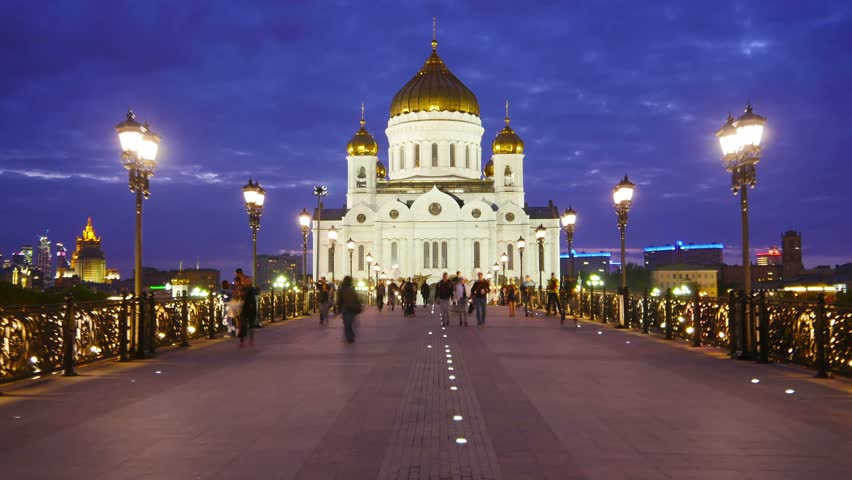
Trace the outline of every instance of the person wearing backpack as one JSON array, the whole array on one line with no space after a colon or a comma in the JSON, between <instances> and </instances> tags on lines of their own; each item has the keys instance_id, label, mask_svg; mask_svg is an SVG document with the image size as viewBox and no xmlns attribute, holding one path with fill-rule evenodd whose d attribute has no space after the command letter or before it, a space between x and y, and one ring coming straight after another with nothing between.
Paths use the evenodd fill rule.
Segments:
<instances>
[{"instance_id":1,"label":"person wearing backpack","mask_svg":"<svg viewBox=\"0 0 852 480\"><path fill-rule=\"evenodd\" d=\"M353 343L355 339L354 323L356 318L362 311L362 305L354 288L352 278L347 275L344 278L338 291L337 299L338 305L338 310L341 314L343 319L344 335L347 343Z\"/></svg>"},{"instance_id":2,"label":"person wearing backpack","mask_svg":"<svg viewBox=\"0 0 852 480\"><path fill-rule=\"evenodd\" d=\"M435 298L435 303L439 305L441 318L441 326L448 326L449 324L450 305L453 297L453 287L448 277L448 273L444 272L440 281L437 286Z\"/></svg>"}]
</instances>

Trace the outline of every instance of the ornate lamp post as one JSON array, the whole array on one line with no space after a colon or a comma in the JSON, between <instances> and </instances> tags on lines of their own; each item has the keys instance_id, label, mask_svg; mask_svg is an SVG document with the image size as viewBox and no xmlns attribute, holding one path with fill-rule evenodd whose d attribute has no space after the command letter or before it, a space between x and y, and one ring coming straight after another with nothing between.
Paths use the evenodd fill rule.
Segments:
<instances>
[{"instance_id":1,"label":"ornate lamp post","mask_svg":"<svg viewBox=\"0 0 852 480\"><path fill-rule=\"evenodd\" d=\"M134 292L136 304L135 327L132 335L137 347L137 356L144 358L151 355L150 340L141 310L142 282L142 212L143 200L150 197L149 180L154 172L160 137L152 131L147 123L142 125L135 121L135 114L129 110L124 121L118 123L115 127L122 149L121 161L123 165L129 172L129 189L136 194L136 212L135 235Z\"/></svg>"},{"instance_id":2,"label":"ornate lamp post","mask_svg":"<svg viewBox=\"0 0 852 480\"><path fill-rule=\"evenodd\" d=\"M262 214L265 198L265 191L260 187L258 182L253 182L250 178L248 183L242 188L246 210L249 216L249 224L252 231L252 277L253 285L257 287L257 280L256 275L257 271L257 232L260 227L260 218Z\"/></svg>"},{"instance_id":3,"label":"ornate lamp post","mask_svg":"<svg viewBox=\"0 0 852 480\"><path fill-rule=\"evenodd\" d=\"M306 314L308 310L308 294L309 290L308 286L307 263L307 241L310 230L311 222L311 214L304 208L298 217L300 226L303 236L303 272L302 285L304 298L303 311Z\"/></svg>"},{"instance_id":4,"label":"ornate lamp post","mask_svg":"<svg viewBox=\"0 0 852 480\"><path fill-rule=\"evenodd\" d=\"M620 287L622 298L621 308L619 309L620 317L619 327L623 327L626 316L625 308L627 304L628 291L627 286L626 261L625 234L629 209L630 211L635 185L625 176L615 187L613 191L613 200L617 217L617 222L620 234L620 250L621 276Z\"/></svg>"},{"instance_id":5,"label":"ornate lamp post","mask_svg":"<svg viewBox=\"0 0 852 480\"><path fill-rule=\"evenodd\" d=\"M337 229L333 226L328 230L328 238L331 248L330 258L332 278L332 283L335 284L335 254L336 246L338 235Z\"/></svg>"},{"instance_id":6,"label":"ornate lamp post","mask_svg":"<svg viewBox=\"0 0 852 480\"><path fill-rule=\"evenodd\" d=\"M372 267L373 257L371 253L368 252L365 258L368 268L367 267L368 285L368 291L372 281L372 273L371 275Z\"/></svg>"},{"instance_id":7,"label":"ornate lamp post","mask_svg":"<svg viewBox=\"0 0 852 480\"><path fill-rule=\"evenodd\" d=\"M350 237L346 244L349 255L349 276L352 277L353 254L355 249L355 243Z\"/></svg>"},{"instance_id":8,"label":"ornate lamp post","mask_svg":"<svg viewBox=\"0 0 852 480\"><path fill-rule=\"evenodd\" d=\"M505 287L505 285L507 281L506 272L506 268L508 260L508 255L505 253L501 255L500 260L501 265L502 263L503 273L503 284Z\"/></svg>"},{"instance_id":9,"label":"ornate lamp post","mask_svg":"<svg viewBox=\"0 0 852 480\"><path fill-rule=\"evenodd\" d=\"M564 211L561 218L563 228L565 232L569 251L569 281L573 286L574 278L574 266L573 247L574 233L576 221L576 212L570 207Z\"/></svg>"},{"instance_id":10,"label":"ornate lamp post","mask_svg":"<svg viewBox=\"0 0 852 480\"><path fill-rule=\"evenodd\" d=\"M736 119L729 115L727 121L716 133L723 155L722 159L727 171L731 172L732 178L731 188L734 195L740 195L740 208L741 212L744 288L747 300L751 295L751 279L747 187L755 188L756 182L756 165L760 160L762 151L761 142L766 118L754 113L751 105L748 104L743 115ZM751 315L746 314L745 328L741 358L747 359L752 357L752 344L754 336L754 327Z\"/></svg>"},{"instance_id":11,"label":"ornate lamp post","mask_svg":"<svg viewBox=\"0 0 852 480\"><path fill-rule=\"evenodd\" d=\"M620 233L621 265L621 289L626 288L626 284L625 233L627 222L628 213L632 205L632 197L634 192L635 186L626 175L616 186L613 191L613 199L617 217L618 226Z\"/></svg>"},{"instance_id":12,"label":"ornate lamp post","mask_svg":"<svg viewBox=\"0 0 852 480\"><path fill-rule=\"evenodd\" d=\"M329 195L327 186L321 185L315 185L313 188L313 195L317 197L318 202L317 213L317 233L321 232L322 202L322 197ZM320 271L321 248L320 247L320 237L314 237L317 243L317 247L315 252L316 268L313 275L317 278Z\"/></svg>"},{"instance_id":13,"label":"ornate lamp post","mask_svg":"<svg viewBox=\"0 0 852 480\"><path fill-rule=\"evenodd\" d=\"M517 249L519 253L520 261L520 283L523 283L524 279L523 274L523 269L524 265L523 256L525 249L525 241L523 237L519 237L517 241Z\"/></svg>"},{"instance_id":14,"label":"ornate lamp post","mask_svg":"<svg viewBox=\"0 0 852 480\"><path fill-rule=\"evenodd\" d=\"M373 264L373 269L375 273L375 285L378 285L379 277L379 273L381 269L381 267L377 262L374 266Z\"/></svg>"},{"instance_id":15,"label":"ornate lamp post","mask_svg":"<svg viewBox=\"0 0 852 480\"><path fill-rule=\"evenodd\" d=\"M541 304L542 294L542 276L544 268L544 243L546 235L546 229L541 223L535 230L536 240L538 244L539 256L538 262L539 270L539 283L538 287L539 297L539 304Z\"/></svg>"}]
</instances>

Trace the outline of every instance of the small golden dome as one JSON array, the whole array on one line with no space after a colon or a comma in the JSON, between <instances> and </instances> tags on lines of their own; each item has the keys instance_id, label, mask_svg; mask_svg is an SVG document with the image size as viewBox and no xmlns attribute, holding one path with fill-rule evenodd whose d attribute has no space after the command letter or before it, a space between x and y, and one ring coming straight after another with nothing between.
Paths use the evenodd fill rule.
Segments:
<instances>
[{"instance_id":1,"label":"small golden dome","mask_svg":"<svg viewBox=\"0 0 852 480\"><path fill-rule=\"evenodd\" d=\"M386 171L385 167L381 161L380 160L376 162L376 173L377 179L385 179L386 175Z\"/></svg>"},{"instance_id":2,"label":"small golden dome","mask_svg":"<svg viewBox=\"0 0 852 480\"><path fill-rule=\"evenodd\" d=\"M347 152L349 156L376 156L378 153L378 144L370 133L365 129L364 110L363 103L362 106L362 117L360 121L360 128L348 143L347 148Z\"/></svg>"},{"instance_id":3,"label":"small golden dome","mask_svg":"<svg viewBox=\"0 0 852 480\"><path fill-rule=\"evenodd\" d=\"M489 160L484 169L484 173L486 177L491 178L494 176L494 165L493 160Z\"/></svg>"},{"instance_id":4,"label":"small golden dome","mask_svg":"<svg viewBox=\"0 0 852 480\"><path fill-rule=\"evenodd\" d=\"M432 40L432 53L415 76L400 89L393 98L390 110L390 117L412 112L423 111L445 111L469 113L479 117L479 106L475 95L450 71L436 52L437 40Z\"/></svg>"},{"instance_id":5,"label":"small golden dome","mask_svg":"<svg viewBox=\"0 0 852 480\"><path fill-rule=\"evenodd\" d=\"M522 154L524 150L524 143L516 133L510 128L510 120L508 110L508 100L506 103L506 111L505 126L498 134L492 144L492 150L494 154Z\"/></svg>"}]
</instances>

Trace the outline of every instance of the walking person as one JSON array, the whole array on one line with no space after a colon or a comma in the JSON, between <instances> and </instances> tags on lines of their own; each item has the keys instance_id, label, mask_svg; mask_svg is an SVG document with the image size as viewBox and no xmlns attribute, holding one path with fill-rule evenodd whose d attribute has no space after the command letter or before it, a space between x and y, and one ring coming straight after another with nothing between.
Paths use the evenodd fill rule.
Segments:
<instances>
[{"instance_id":1,"label":"walking person","mask_svg":"<svg viewBox=\"0 0 852 480\"><path fill-rule=\"evenodd\" d=\"M383 308L386 289L384 282L379 282L376 288L376 301L379 312L381 312Z\"/></svg>"},{"instance_id":2,"label":"walking person","mask_svg":"<svg viewBox=\"0 0 852 480\"><path fill-rule=\"evenodd\" d=\"M224 317L222 321L224 326L226 326L226 334L236 338L237 335L237 329L236 318L232 313L230 306L230 302L233 295L233 291L230 284L227 280L222 280L221 287L219 293L221 300L224 313Z\"/></svg>"},{"instance_id":3,"label":"walking person","mask_svg":"<svg viewBox=\"0 0 852 480\"><path fill-rule=\"evenodd\" d=\"M521 285L521 296L524 309L525 316L528 317L531 315L530 304L534 288L534 284L530 276L528 274Z\"/></svg>"},{"instance_id":4,"label":"walking person","mask_svg":"<svg viewBox=\"0 0 852 480\"><path fill-rule=\"evenodd\" d=\"M245 299L246 287L240 283L239 278L235 278L234 285L233 294L229 304L230 313L237 323L237 335L239 339L239 348L243 348L245 338L249 337L249 344L253 345L253 331L251 327L250 318L246 313L246 304Z\"/></svg>"},{"instance_id":5,"label":"walking person","mask_svg":"<svg viewBox=\"0 0 852 480\"><path fill-rule=\"evenodd\" d=\"M320 325L326 324L328 320L329 306L329 291L325 277L321 277L320 281L316 284L317 294L317 298L320 307L319 320Z\"/></svg>"},{"instance_id":6,"label":"walking person","mask_svg":"<svg viewBox=\"0 0 852 480\"><path fill-rule=\"evenodd\" d=\"M559 297L559 281L553 272L547 284L547 306L546 310L548 316L551 315L551 308L554 314L559 313L563 322L564 320L564 312Z\"/></svg>"},{"instance_id":7,"label":"walking person","mask_svg":"<svg viewBox=\"0 0 852 480\"><path fill-rule=\"evenodd\" d=\"M428 308L428 306L430 295L430 288L427 282L425 280L421 286L420 293L422 297L423 301L423 304L424 308Z\"/></svg>"},{"instance_id":8,"label":"walking person","mask_svg":"<svg viewBox=\"0 0 852 480\"><path fill-rule=\"evenodd\" d=\"M362 312L362 305L353 286L352 278L347 275L344 278L338 290L337 299L337 310L341 313L343 320L344 336L348 344L355 342L355 334L354 323L357 317Z\"/></svg>"},{"instance_id":9,"label":"walking person","mask_svg":"<svg viewBox=\"0 0 852 480\"><path fill-rule=\"evenodd\" d=\"M468 306L470 298L467 284L463 276L458 271L457 273L456 283L454 289L454 295L456 302L456 306L459 316L459 326L468 326Z\"/></svg>"},{"instance_id":10,"label":"walking person","mask_svg":"<svg viewBox=\"0 0 852 480\"><path fill-rule=\"evenodd\" d=\"M414 317L415 315L415 308L417 292L417 286L409 277L402 290L403 303L405 316Z\"/></svg>"},{"instance_id":11,"label":"walking person","mask_svg":"<svg viewBox=\"0 0 852 480\"><path fill-rule=\"evenodd\" d=\"M517 287L514 283L513 279L510 284L506 288L506 302L508 306L509 310L509 317L515 317L516 303L518 299L518 291Z\"/></svg>"},{"instance_id":12,"label":"walking person","mask_svg":"<svg viewBox=\"0 0 852 480\"><path fill-rule=\"evenodd\" d=\"M253 285L252 277L243 274L243 269L239 268L235 270L236 277L234 283L239 284L242 288L242 298L244 303L241 317L245 318L248 323L248 328L260 328L256 290Z\"/></svg>"},{"instance_id":13,"label":"walking person","mask_svg":"<svg viewBox=\"0 0 852 480\"><path fill-rule=\"evenodd\" d=\"M448 273L444 271L442 278L439 282L436 290L435 301L439 306L442 326L449 326L450 305L453 297L453 287L448 277Z\"/></svg>"},{"instance_id":14,"label":"walking person","mask_svg":"<svg viewBox=\"0 0 852 480\"><path fill-rule=\"evenodd\" d=\"M395 282L392 279L388 287L387 292L389 299L389 303L391 307L391 311L394 311L397 301L399 293L399 288Z\"/></svg>"},{"instance_id":15,"label":"walking person","mask_svg":"<svg viewBox=\"0 0 852 480\"><path fill-rule=\"evenodd\" d=\"M476 312L477 326L481 328L485 324L486 316L486 307L488 294L490 290L490 283L483 277L483 273L479 272L477 281L473 283L471 294Z\"/></svg>"}]
</instances>

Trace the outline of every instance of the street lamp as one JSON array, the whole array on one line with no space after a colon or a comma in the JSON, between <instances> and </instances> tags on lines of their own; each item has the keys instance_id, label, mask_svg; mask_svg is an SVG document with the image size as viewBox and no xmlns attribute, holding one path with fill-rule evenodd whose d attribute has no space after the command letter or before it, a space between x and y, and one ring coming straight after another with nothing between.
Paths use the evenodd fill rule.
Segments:
<instances>
[{"instance_id":1,"label":"street lamp","mask_svg":"<svg viewBox=\"0 0 852 480\"><path fill-rule=\"evenodd\" d=\"M368 290L372 281L372 274L371 274L373 258L372 254L368 252L365 258L368 268L367 267L368 285Z\"/></svg>"},{"instance_id":2,"label":"street lamp","mask_svg":"<svg viewBox=\"0 0 852 480\"><path fill-rule=\"evenodd\" d=\"M576 221L576 212L570 207L564 211L561 218L563 228L565 232L569 251L569 281L573 284L574 278L574 266L573 247L574 233Z\"/></svg>"},{"instance_id":3,"label":"street lamp","mask_svg":"<svg viewBox=\"0 0 852 480\"><path fill-rule=\"evenodd\" d=\"M246 210L249 216L249 224L252 231L252 276L253 286L257 286L256 272L257 262L257 232L260 227L260 218L262 214L265 198L265 193L264 189L260 187L258 182L252 182L251 177L247 184L242 188Z\"/></svg>"},{"instance_id":4,"label":"street lamp","mask_svg":"<svg viewBox=\"0 0 852 480\"><path fill-rule=\"evenodd\" d=\"M335 252L338 235L337 229L333 225L327 232L329 242L331 247L330 257L332 280L332 284L336 283L335 282Z\"/></svg>"},{"instance_id":5,"label":"street lamp","mask_svg":"<svg viewBox=\"0 0 852 480\"><path fill-rule=\"evenodd\" d=\"M604 282L599 275L593 274L588 277L586 284L590 287L589 300L590 320L594 320L594 291L595 287L604 287Z\"/></svg>"},{"instance_id":6,"label":"street lamp","mask_svg":"<svg viewBox=\"0 0 852 480\"><path fill-rule=\"evenodd\" d=\"M615 208L617 215L617 222L620 233L621 261L621 288L625 289L627 285L626 276L626 265L625 232L628 214L632 204L632 199L635 187L629 180L626 174L625 177L617 184L613 190L613 199Z\"/></svg>"},{"instance_id":7,"label":"street lamp","mask_svg":"<svg viewBox=\"0 0 852 480\"><path fill-rule=\"evenodd\" d=\"M150 356L150 347L144 317L141 313L142 279L142 212L143 200L150 197L149 179L154 172L160 137L153 132L147 123L143 125L138 123L132 110L128 110L125 120L115 126L122 150L121 161L123 165L129 172L129 186L131 191L135 193L136 198L134 291L136 304L135 331L132 335L136 343L137 351L137 356L143 357Z\"/></svg>"},{"instance_id":8,"label":"street lamp","mask_svg":"<svg viewBox=\"0 0 852 480\"><path fill-rule=\"evenodd\" d=\"M538 261L539 269L539 283L538 287L539 295L539 304L541 304L542 294L542 276L544 268L544 243L546 235L546 229L541 223L535 230L535 234L539 249L539 257Z\"/></svg>"},{"instance_id":9,"label":"street lamp","mask_svg":"<svg viewBox=\"0 0 852 480\"><path fill-rule=\"evenodd\" d=\"M500 260L501 263L503 268L503 285L505 285L507 281L506 274L506 268L508 260L508 255L505 253L501 255Z\"/></svg>"},{"instance_id":10,"label":"street lamp","mask_svg":"<svg viewBox=\"0 0 852 480\"><path fill-rule=\"evenodd\" d=\"M307 288L308 281L307 278L307 240L310 229L311 219L310 213L304 208L303 211L299 214L298 218L303 237L303 288Z\"/></svg>"},{"instance_id":11,"label":"street lamp","mask_svg":"<svg viewBox=\"0 0 852 480\"><path fill-rule=\"evenodd\" d=\"M751 298L751 278L749 238L748 205L747 187L755 188L756 182L756 165L760 160L762 150L760 146L766 118L754 113L751 105L748 104L743 115L735 120L729 113L726 123L716 133L723 155L722 159L727 171L731 172L732 177L731 188L734 195L740 195L740 207L741 211L744 287L746 298ZM752 316L746 314L745 333L741 358L751 358L751 348L754 328Z\"/></svg>"},{"instance_id":12,"label":"street lamp","mask_svg":"<svg viewBox=\"0 0 852 480\"><path fill-rule=\"evenodd\" d=\"M378 285L379 277L379 273L381 269L381 267L377 262L373 267L374 273L375 271L375 276L376 280L375 281L375 285Z\"/></svg>"},{"instance_id":13,"label":"street lamp","mask_svg":"<svg viewBox=\"0 0 852 480\"><path fill-rule=\"evenodd\" d=\"M317 197L318 202L317 215L317 233L321 232L321 221L323 204L322 203L322 197L329 195L327 186L321 185L315 185L313 188L313 195ZM320 264L321 255L320 241L319 237L314 237L317 243L317 247L315 252L316 268L314 272L315 277L318 277L318 273L320 272Z\"/></svg>"},{"instance_id":14,"label":"street lamp","mask_svg":"<svg viewBox=\"0 0 852 480\"><path fill-rule=\"evenodd\" d=\"M523 275L523 269L524 265L523 256L525 249L525 240L522 236L517 241L517 249L519 253L520 261L520 281L522 284L524 280Z\"/></svg>"},{"instance_id":15,"label":"street lamp","mask_svg":"<svg viewBox=\"0 0 852 480\"><path fill-rule=\"evenodd\" d=\"M346 244L348 252L349 252L349 261L350 259L349 266L349 276L352 277L353 254L355 249L355 243L350 237Z\"/></svg>"}]
</instances>

